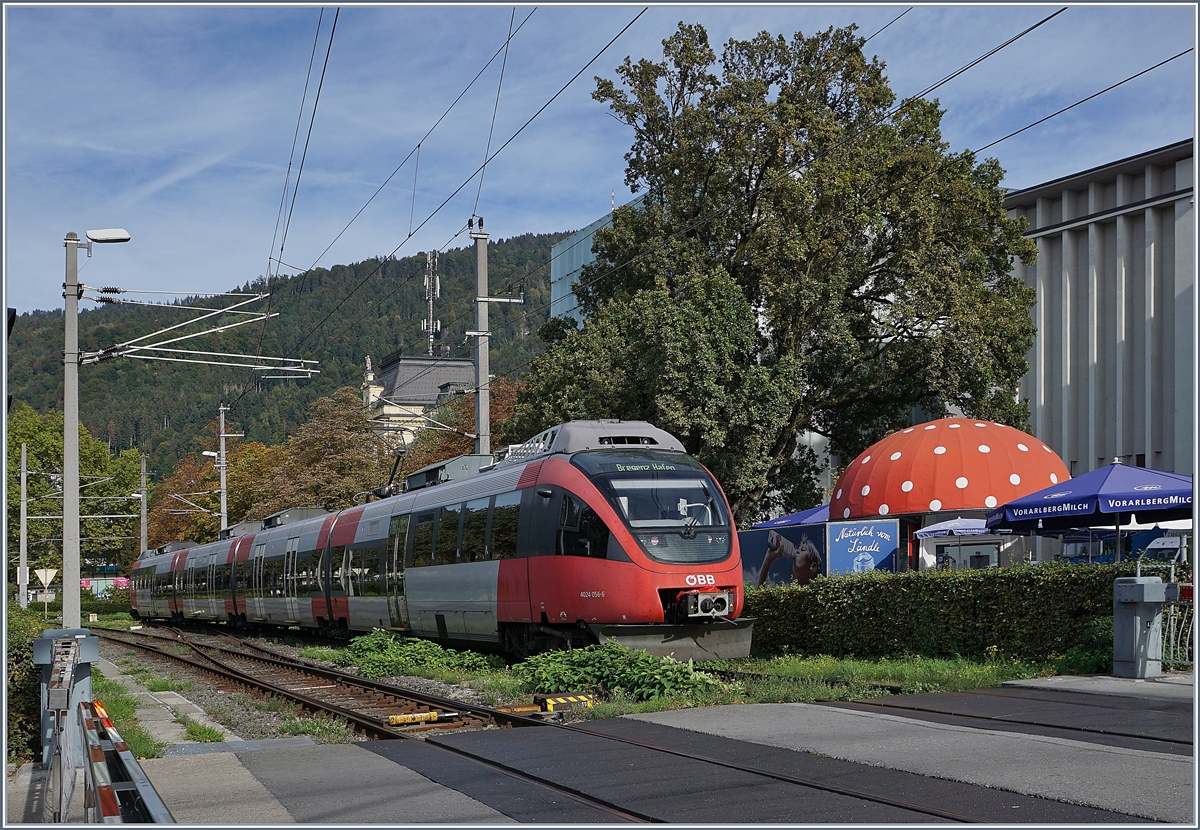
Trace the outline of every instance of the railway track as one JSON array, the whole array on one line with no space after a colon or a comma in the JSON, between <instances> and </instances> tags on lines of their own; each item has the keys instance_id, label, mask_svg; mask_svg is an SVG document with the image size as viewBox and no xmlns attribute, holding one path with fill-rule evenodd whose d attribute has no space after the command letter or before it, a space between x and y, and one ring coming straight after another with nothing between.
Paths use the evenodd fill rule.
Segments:
<instances>
[{"instance_id":1,"label":"railway track","mask_svg":"<svg viewBox=\"0 0 1200 830\"><path fill-rule=\"evenodd\" d=\"M629 738L603 734L567 724L550 723L518 713L480 707L418 693L333 670L302 663L261 646L252 645L227 634L201 634L189 639L175 629L159 627L152 633L117 632L92 629L108 641L141 649L174 660L216 677L220 683L248 688L289 699L308 709L337 715L369 738L423 738L469 730L538 726L569 730L605 740L749 774L800 787L860 799L951 822L972 823L983 821L968 815L845 787L840 787ZM435 741L432 745L484 764L507 775L541 786L629 822L660 822L666 819L646 814L499 761L461 747ZM411 722L396 724L389 722L396 717Z\"/></svg>"},{"instance_id":2,"label":"railway track","mask_svg":"<svg viewBox=\"0 0 1200 830\"><path fill-rule=\"evenodd\" d=\"M220 639L236 645L236 649L184 639L183 631L158 626L154 633L118 632L97 628L91 631L109 642L136 648L188 666L216 678L218 686L247 688L295 702L311 711L327 713L343 719L354 729L372 739L389 738L416 739L463 730L543 725L539 720L513 713L457 702L361 678L348 673L297 662L262 647L243 642L230 635L196 635L202 639ZM572 788L469 751L443 746L439 748L477 761L504 774L539 786L625 821L654 823L657 819ZM185 646L191 655L171 650Z\"/></svg>"}]
</instances>

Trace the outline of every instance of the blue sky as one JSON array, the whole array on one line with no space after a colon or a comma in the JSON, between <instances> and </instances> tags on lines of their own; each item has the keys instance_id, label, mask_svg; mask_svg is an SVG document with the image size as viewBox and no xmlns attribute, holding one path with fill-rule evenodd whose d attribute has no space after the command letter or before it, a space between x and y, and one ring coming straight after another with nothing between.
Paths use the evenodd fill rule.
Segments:
<instances>
[{"instance_id":1,"label":"blue sky","mask_svg":"<svg viewBox=\"0 0 1200 830\"><path fill-rule=\"evenodd\" d=\"M116 225L131 231L130 244L99 248L79 276L87 284L202 292L225 290L266 273L320 6L12 6L5 6L4 139L4 270L7 304L21 310L62 307L63 235ZM446 244L473 212L477 183L472 182L408 241L409 226L421 224L482 162L501 67L497 59L422 147L414 192L413 158L325 255L326 248L505 40L513 6L349 6L341 10L283 258L297 269L357 261L396 249L399 257ZM590 97L596 74L611 78L624 56L660 58L662 41L680 20L704 23L714 44L766 30L787 35L855 22L865 37L908 6L708 6L654 6L488 166L478 208L492 237L581 228L630 196L622 180L631 134ZM945 137L956 151L984 144L1196 44L1194 5L1076 6L939 90ZM1024 187L1193 136L1196 63L1194 53L988 151L1008 170L1005 186ZM640 6L540 6L511 43L491 148L498 148L640 10ZM901 96L920 90L1050 13L1056 6L919 5L869 43ZM334 9L327 7L308 100L311 107ZM308 123L307 107L292 172L298 165ZM535 8L524 5L515 11L518 23Z\"/></svg>"}]
</instances>

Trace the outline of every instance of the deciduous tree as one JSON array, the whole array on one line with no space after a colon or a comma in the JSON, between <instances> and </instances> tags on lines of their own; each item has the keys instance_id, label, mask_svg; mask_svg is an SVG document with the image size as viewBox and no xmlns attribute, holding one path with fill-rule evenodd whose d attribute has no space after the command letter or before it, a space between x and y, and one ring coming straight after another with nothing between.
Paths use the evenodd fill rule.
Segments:
<instances>
[{"instance_id":1,"label":"deciduous tree","mask_svg":"<svg viewBox=\"0 0 1200 830\"><path fill-rule=\"evenodd\" d=\"M915 406L935 414L954 406L964 413L1023 426L1028 405L1015 399L1034 331L1029 314L1034 294L1008 272L1014 257L1032 263L1037 248L1022 236L1023 220L1009 220L1003 207L1000 164L951 151L939 132L943 112L936 101L908 100L897 106L881 62L865 58L853 26L786 38L765 33L725 44L719 63L702 26L682 24L664 43L663 61L626 59L617 71L622 85L598 77L594 96L634 131L625 181L644 201L615 211L612 226L596 232L596 263L584 268L576 293L587 321L579 332L553 323L545 330L553 347L533 363L514 413L512 431L526 434L567 417L643 417L679 434L689 449L718 474L741 522L814 498L812 460L797 440L807 430L827 435L840 458L852 457L869 442L906 423Z\"/></svg>"}]
</instances>

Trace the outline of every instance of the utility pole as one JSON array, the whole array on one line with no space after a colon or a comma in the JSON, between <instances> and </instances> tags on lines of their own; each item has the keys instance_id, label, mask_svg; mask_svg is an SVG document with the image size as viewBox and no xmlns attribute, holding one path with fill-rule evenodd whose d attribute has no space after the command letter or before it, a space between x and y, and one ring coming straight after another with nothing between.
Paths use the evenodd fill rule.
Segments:
<instances>
[{"instance_id":1,"label":"utility pole","mask_svg":"<svg viewBox=\"0 0 1200 830\"><path fill-rule=\"evenodd\" d=\"M81 627L80 572L79 472L78 349L78 304L79 296L77 251L81 241L76 233L68 232L64 240L66 254L64 292L65 307L64 368L63 561L63 629L75 629Z\"/></svg>"},{"instance_id":2,"label":"utility pole","mask_svg":"<svg viewBox=\"0 0 1200 830\"><path fill-rule=\"evenodd\" d=\"M476 302L476 330L466 332L467 336L476 336L475 369L476 406L475 411L476 454L490 455L490 388L488 303L523 303L523 288L519 298L488 296L487 244L488 236L483 229L483 218L479 216L477 230L473 218L467 221L471 239L475 240L477 257Z\"/></svg>"},{"instance_id":3,"label":"utility pole","mask_svg":"<svg viewBox=\"0 0 1200 830\"><path fill-rule=\"evenodd\" d=\"M18 579L19 604L22 609L26 609L28 604L27 517L27 444L21 444L20 493L20 529Z\"/></svg>"},{"instance_id":4,"label":"utility pole","mask_svg":"<svg viewBox=\"0 0 1200 830\"><path fill-rule=\"evenodd\" d=\"M219 456L217 462L220 478L220 521L222 530L228 528L226 475L227 465L225 438L244 437L243 433L229 434L225 433L225 414L230 408L221 403L219 410L219 426L220 430L219 437L220 443Z\"/></svg>"},{"instance_id":5,"label":"utility pole","mask_svg":"<svg viewBox=\"0 0 1200 830\"><path fill-rule=\"evenodd\" d=\"M488 235L483 231L483 218L479 217L478 230L472 229L471 219L468 224L470 238L475 241L477 266L476 273L476 320L475 379L476 401L475 412L476 454L490 455L490 410L489 345L487 248Z\"/></svg>"},{"instance_id":6,"label":"utility pole","mask_svg":"<svg viewBox=\"0 0 1200 830\"><path fill-rule=\"evenodd\" d=\"M440 297L440 277L436 274L437 262L437 251L429 251L427 255L427 263L424 281L428 311L428 318L422 321L422 331L427 335L429 356L435 356L435 336L441 332L440 320L434 320L434 300Z\"/></svg>"},{"instance_id":7,"label":"utility pole","mask_svg":"<svg viewBox=\"0 0 1200 830\"><path fill-rule=\"evenodd\" d=\"M147 481L147 456L144 454L140 454L141 468L141 487L140 492L141 496L140 527L140 545L139 554L148 549L148 519L147 515L148 509L147 504L148 500Z\"/></svg>"}]
</instances>

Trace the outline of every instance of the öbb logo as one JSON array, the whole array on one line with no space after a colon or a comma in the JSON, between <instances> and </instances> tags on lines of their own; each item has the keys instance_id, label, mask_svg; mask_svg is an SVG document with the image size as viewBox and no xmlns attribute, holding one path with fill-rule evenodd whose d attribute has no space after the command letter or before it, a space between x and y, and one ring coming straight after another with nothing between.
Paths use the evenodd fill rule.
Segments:
<instances>
[{"instance_id":1,"label":"\u00f6bb logo","mask_svg":"<svg viewBox=\"0 0 1200 830\"><path fill-rule=\"evenodd\" d=\"M688 575L685 580L686 584L690 586L707 585L715 585L715 576L711 574L700 574L698 575Z\"/></svg>"}]
</instances>

